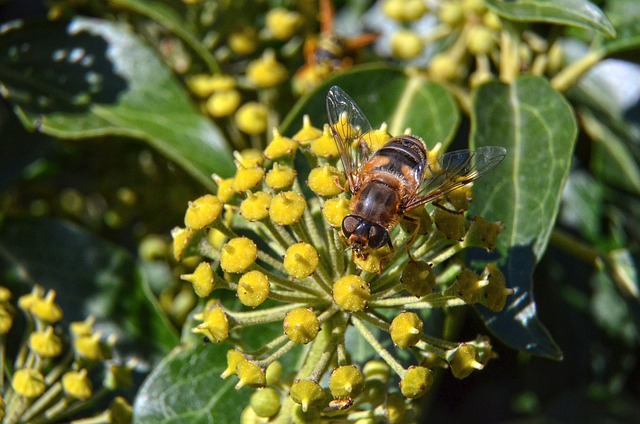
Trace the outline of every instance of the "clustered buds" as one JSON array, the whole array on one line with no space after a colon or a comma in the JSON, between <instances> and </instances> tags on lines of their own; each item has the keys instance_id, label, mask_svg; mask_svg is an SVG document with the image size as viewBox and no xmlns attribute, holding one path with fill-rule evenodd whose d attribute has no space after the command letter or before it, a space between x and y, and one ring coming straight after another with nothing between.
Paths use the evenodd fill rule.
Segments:
<instances>
[{"instance_id":1,"label":"clustered buds","mask_svg":"<svg viewBox=\"0 0 640 424\"><path fill-rule=\"evenodd\" d=\"M341 237L342 221L351 208L338 153L327 125L321 131L305 116L300 130L288 138L274 128L272 140L262 152L253 149L235 153L237 172L230 178L213 177L219 190L188 203L184 227L173 230L175 258L193 257L193 270L180 278L192 284L197 296L207 299L193 331L215 344L240 338L244 327L281 322L282 334L254 353L237 348L227 351L227 367L221 377L236 379L236 387L257 388L243 417L275 419L289 403L282 399L287 395L299 409L295 412L308 421L356 410L363 401L380 408L391 422L397 422L412 411L408 401L423 396L432 385L435 371L448 368L459 378L481 368L492 357L490 345L485 339L458 343L439 339L425 333L424 323L431 308L480 303L495 311L501 309L511 291L506 288L504 277L495 264L488 264L480 275L448 259L469 246L493 249L503 225L476 217L470 221L464 217L472 194L466 186L438 200L437 206L417 211L390 234L395 250L386 245L361 257L352 254ZM345 332L352 326L381 358L361 366L351 361ZM306 344L307 362L298 370L283 370L278 358ZM375 150L391 137L385 125L364 135L363 139ZM394 356L402 350L412 350L419 362L405 367ZM221 301L216 290L232 290L238 298L237 307ZM299 167L299 160L307 159L309 167ZM410 256L402 246L409 241ZM433 161L439 149L429 152ZM387 338L386 347L377 340Z\"/></svg>"}]
</instances>

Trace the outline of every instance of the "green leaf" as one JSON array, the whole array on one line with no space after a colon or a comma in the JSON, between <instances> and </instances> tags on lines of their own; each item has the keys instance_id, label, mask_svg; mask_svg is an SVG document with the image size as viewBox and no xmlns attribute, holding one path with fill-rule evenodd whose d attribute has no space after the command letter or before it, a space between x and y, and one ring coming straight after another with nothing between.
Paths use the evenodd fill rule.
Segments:
<instances>
[{"instance_id":1,"label":"green leaf","mask_svg":"<svg viewBox=\"0 0 640 424\"><path fill-rule=\"evenodd\" d=\"M5 218L0 229L0 273L3 283L12 289L16 297L28 292L36 283L47 289L54 289L57 293L56 300L63 309L65 322L81 321L91 314L97 318L97 325L118 329L119 349L139 355L152 356L166 353L178 343L176 331L161 312L132 256L123 249L99 239L79 227L67 222L51 219Z\"/></svg>"},{"instance_id":2,"label":"green leaf","mask_svg":"<svg viewBox=\"0 0 640 424\"><path fill-rule=\"evenodd\" d=\"M616 37L616 31L613 25L604 13L595 4L588 0L485 0L487 5L494 11L501 16L514 21L533 22L544 22L578 27L592 30L609 37Z\"/></svg>"},{"instance_id":3,"label":"green leaf","mask_svg":"<svg viewBox=\"0 0 640 424\"><path fill-rule=\"evenodd\" d=\"M188 422L193 424L202 423L231 423L240 422L240 414L247 405L252 390L246 387L238 391L233 388L237 382L236 376L223 381L220 375L226 367L226 351L231 347L227 345L196 344L179 346L157 366L143 384L134 402L134 419L137 424L154 423L169 423Z\"/></svg>"},{"instance_id":4,"label":"green leaf","mask_svg":"<svg viewBox=\"0 0 640 424\"><path fill-rule=\"evenodd\" d=\"M0 80L8 98L25 124L56 137L76 139L103 136L125 136L145 141L181 166L202 183L212 187L211 172L229 176L233 171L233 161L222 134L211 122L197 112L183 88L170 71L140 39L125 26L100 20L77 17L68 23L54 22L26 24L15 22L4 25L0 30Z\"/></svg>"},{"instance_id":5,"label":"green leaf","mask_svg":"<svg viewBox=\"0 0 640 424\"><path fill-rule=\"evenodd\" d=\"M608 55L624 51L636 49L640 46L640 21L636 20L631 20L616 27L617 33L616 38L603 41L599 47Z\"/></svg>"},{"instance_id":6,"label":"green leaf","mask_svg":"<svg viewBox=\"0 0 640 424\"><path fill-rule=\"evenodd\" d=\"M331 86L337 85L344 89L356 102L365 114L373 127L377 128L384 122L388 123L390 134L401 135L406 128L410 128L412 133L423 138L429 148L441 142L445 149L451 142L458 128L460 120L460 113L453 97L443 86L417 78L409 78L401 71L393 68L377 66L354 67L326 82L309 95L300 100L283 122L282 129L292 134L300 128L303 115L308 114L316 126L327 122L326 95Z\"/></svg>"},{"instance_id":7,"label":"green leaf","mask_svg":"<svg viewBox=\"0 0 640 424\"><path fill-rule=\"evenodd\" d=\"M562 193L569 171L577 130L572 110L564 98L552 89L544 79L525 75L509 86L493 81L478 88L473 97L472 124L472 143L474 147L500 145L507 149L507 155L503 163L474 186L474 200L470 212L488 219L504 221L505 229L498 239L497 251L503 262L502 269L509 285L517 291L508 299L504 312L496 315L485 314L489 328L508 344L544 357L561 358L561 352L537 317L531 287L533 270L545 251L558 211Z\"/></svg>"}]
</instances>

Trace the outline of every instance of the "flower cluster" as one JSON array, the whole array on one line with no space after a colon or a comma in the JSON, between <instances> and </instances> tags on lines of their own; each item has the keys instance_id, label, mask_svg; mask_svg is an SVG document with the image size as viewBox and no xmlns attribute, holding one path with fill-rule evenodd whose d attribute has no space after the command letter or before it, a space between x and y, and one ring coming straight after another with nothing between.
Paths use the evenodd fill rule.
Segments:
<instances>
[{"instance_id":1,"label":"flower cluster","mask_svg":"<svg viewBox=\"0 0 640 424\"><path fill-rule=\"evenodd\" d=\"M69 324L70 339L60 332L60 324L63 314L62 309L55 301L56 293L52 290L45 292L40 286L35 286L32 292L18 299L17 306L26 316L26 327L22 343L17 352L16 358L12 366L3 363L5 371L9 371L9 384L3 384L0 400L0 420L5 423L52 421L74 416L111 391L131 384L131 365L119 365L110 362L112 345L116 342L113 338L104 339L101 334L93 329L94 320L91 316L84 321ZM0 346L4 359L7 339L14 323L16 308L11 302L11 292L4 287L0 287ZM119 418L131 417L131 409L124 399L116 397L110 409L103 414L106 419L117 414ZM103 383L97 383L95 378L101 368L104 374ZM97 392L93 387L97 385L101 386Z\"/></svg>"},{"instance_id":2,"label":"flower cluster","mask_svg":"<svg viewBox=\"0 0 640 424\"><path fill-rule=\"evenodd\" d=\"M173 229L174 253L178 260L195 256L202 259L191 273L182 276L207 303L197 317L201 322L193 330L216 344L229 339L232 332L241 340L243 327L279 323L283 333L254 353L237 348L227 352L228 366L221 377L237 376L237 388L247 386L257 388L246 414L269 418L288 408L309 418L347 414L355 420L362 405L377 415L384 415L395 423L406 413L411 400L428 392L435 368L449 368L455 377L463 378L486 364L493 355L488 339L483 337L456 343L425 334L423 321L434 309L479 303L495 311L502 309L510 292L498 267L490 262L480 274L463 266L456 254L473 245L492 249L503 226L478 217L468 221L463 215L471 196L469 187L461 188L441 201L445 207L422 209L410 222L402 223L391 233L394 249L385 246L362 258L352 256L341 237L340 224L350 210L336 148L327 124L322 131L305 118L301 129L289 139L274 129L272 140L263 151L249 150L236 154L236 175L225 179L216 176L217 194L207 194L189 203L185 216L185 226ZM376 354L365 364L353 363L347 338L358 334ZM278 360L301 345L309 348L296 350L303 358L293 380L284 377ZM215 297L215 290L233 290L243 307L224 304ZM372 138L382 144L390 138L384 125ZM408 362L401 351L411 352L413 359ZM306 160L311 171L299 165ZM399 394L393 388L399 380ZM413 244L404 249L413 236Z\"/></svg>"}]
</instances>

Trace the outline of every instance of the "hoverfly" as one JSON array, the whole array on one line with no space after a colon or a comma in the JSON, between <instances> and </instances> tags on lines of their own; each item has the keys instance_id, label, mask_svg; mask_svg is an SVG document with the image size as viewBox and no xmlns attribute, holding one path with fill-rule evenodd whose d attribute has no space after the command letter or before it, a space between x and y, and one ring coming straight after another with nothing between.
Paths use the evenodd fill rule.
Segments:
<instances>
[{"instance_id":1,"label":"hoverfly","mask_svg":"<svg viewBox=\"0 0 640 424\"><path fill-rule=\"evenodd\" d=\"M329 123L338 149L351 196L349 208L351 212L343 219L341 231L349 246L358 258L366 259L369 251L387 245L393 249L389 233L408 212L430 202L437 204L447 194L474 181L494 169L506 155L506 148L495 146L481 147L474 151L460 150L447 153L433 161L428 162L427 149L423 140L413 135L404 135L392 138L377 151L371 152L371 126L363 113L353 100L340 87L334 86L329 90L326 101Z\"/></svg>"}]
</instances>

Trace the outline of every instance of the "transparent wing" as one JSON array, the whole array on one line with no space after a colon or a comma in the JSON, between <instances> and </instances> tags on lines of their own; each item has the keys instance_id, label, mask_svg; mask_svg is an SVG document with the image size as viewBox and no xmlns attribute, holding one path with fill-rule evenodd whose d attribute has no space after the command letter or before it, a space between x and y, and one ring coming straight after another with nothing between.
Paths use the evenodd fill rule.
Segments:
<instances>
[{"instance_id":1,"label":"transparent wing","mask_svg":"<svg viewBox=\"0 0 640 424\"><path fill-rule=\"evenodd\" d=\"M329 124L340 155L344 171L352 192L358 191L358 177L361 167L369 158L371 154L369 147L372 143L366 139L371 136L371 125L363 113L357 105L344 90L337 86L332 86L328 93L326 101Z\"/></svg>"},{"instance_id":2,"label":"transparent wing","mask_svg":"<svg viewBox=\"0 0 640 424\"><path fill-rule=\"evenodd\" d=\"M489 172L499 165L506 155L506 149L498 146L485 146L474 151L468 150L461 150L447 153L436 160L429 163L426 167L422 183L411 200L405 206L405 212L434 200L452 191L471 183Z\"/></svg>"}]
</instances>

